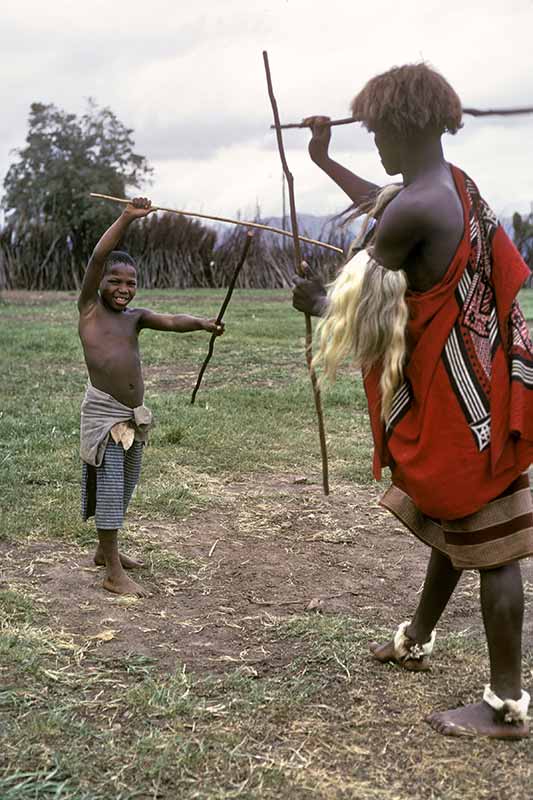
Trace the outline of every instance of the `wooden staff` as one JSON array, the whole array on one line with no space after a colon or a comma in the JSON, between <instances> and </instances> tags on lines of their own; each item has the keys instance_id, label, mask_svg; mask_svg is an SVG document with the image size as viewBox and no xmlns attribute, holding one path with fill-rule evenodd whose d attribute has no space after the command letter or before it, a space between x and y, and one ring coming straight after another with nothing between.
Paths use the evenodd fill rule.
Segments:
<instances>
[{"instance_id":1,"label":"wooden staff","mask_svg":"<svg viewBox=\"0 0 533 800\"><path fill-rule=\"evenodd\" d=\"M288 237L293 238L293 234L289 231L266 225L254 222L239 220L195 212L174 209L158 206L150 207L155 211L160 211L177 214L185 216L195 217L228 223L267 231ZM344 254L342 249L328 243L323 242L304 236L299 236L299 240L310 244L323 247L339 253ZM98 193L90 193L91 197L112 201L125 205L132 202L125 198L120 198Z\"/></svg>"},{"instance_id":2,"label":"wooden staff","mask_svg":"<svg viewBox=\"0 0 533 800\"><path fill-rule=\"evenodd\" d=\"M244 248L242 254L231 280L225 297L216 320L217 325L222 323L225 311L229 303L239 274L245 262L254 235L252 231L248 231ZM195 387L192 393L190 404L194 405L196 394L199 388L205 371L213 353L214 344L218 334L213 333L210 339L208 352L200 370Z\"/></svg>"},{"instance_id":3,"label":"wooden staff","mask_svg":"<svg viewBox=\"0 0 533 800\"><path fill-rule=\"evenodd\" d=\"M504 108L502 109L486 109L484 110L466 107L462 109L463 114L467 114L475 117L490 116L512 116L533 113L533 107ZM323 124L331 127L336 126L350 124L362 121L361 119L353 116L344 118L331 120ZM298 123L292 123L280 125L280 129L285 129L308 128L312 126L309 123L302 122ZM271 129L275 129L276 125L271 125Z\"/></svg>"},{"instance_id":4,"label":"wooden staff","mask_svg":"<svg viewBox=\"0 0 533 800\"><path fill-rule=\"evenodd\" d=\"M295 272L303 277L305 273L305 268L302 262L298 230L298 225L295 201L293 176L289 169L285 154L277 105L273 90L267 51L263 51L263 57L269 96L273 113L279 153L287 185L289 195L291 223L294 243ZM305 350L307 364L311 381L317 417L322 463L322 474L324 495L329 495L328 465L327 450L320 392L315 370L312 365L312 327L310 314L305 313L306 334L305 339L306 345Z\"/></svg>"}]
</instances>

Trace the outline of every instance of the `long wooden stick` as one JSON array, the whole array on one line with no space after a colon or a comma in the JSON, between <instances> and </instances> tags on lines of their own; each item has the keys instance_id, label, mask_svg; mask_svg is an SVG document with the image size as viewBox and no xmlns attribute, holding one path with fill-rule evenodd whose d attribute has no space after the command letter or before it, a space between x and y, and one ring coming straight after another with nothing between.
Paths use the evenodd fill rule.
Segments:
<instances>
[{"instance_id":1,"label":"long wooden stick","mask_svg":"<svg viewBox=\"0 0 533 800\"><path fill-rule=\"evenodd\" d=\"M293 234L289 231L266 225L254 222L238 220L224 217L209 215L197 212L187 211L174 209L158 206L152 206L153 210L206 219L243 226L267 231L288 237L293 238ZM323 247L342 254L345 252L342 249L330 244L304 236L299 236L299 240L310 244ZM125 198L120 198L98 193L90 193L91 197L112 201L125 205L131 201Z\"/></svg>"},{"instance_id":2,"label":"long wooden stick","mask_svg":"<svg viewBox=\"0 0 533 800\"><path fill-rule=\"evenodd\" d=\"M509 116L533 113L533 107L519 107L495 109L483 109L485 110L464 107L462 110L464 114L467 114L475 117L490 116Z\"/></svg>"},{"instance_id":3,"label":"long wooden stick","mask_svg":"<svg viewBox=\"0 0 533 800\"><path fill-rule=\"evenodd\" d=\"M463 113L476 117L491 116L512 116L533 113L533 107L525 107L494 109L486 109L484 110L466 107L462 109ZM331 120L326 123L329 127L356 123L362 120L353 116L344 118ZM309 128L311 125L304 122L298 123L291 123L279 125L281 129ZM276 125L270 125L271 129L275 129Z\"/></svg>"},{"instance_id":4,"label":"long wooden stick","mask_svg":"<svg viewBox=\"0 0 533 800\"><path fill-rule=\"evenodd\" d=\"M243 252L230 282L227 292L219 312L216 321L218 325L223 321L223 317L230 300L239 274L245 262L254 235L252 231L248 231ZM202 381L203 376L213 353L215 340L218 334L212 334L209 344L208 352L200 370L195 387L192 393L190 404L194 404L196 395Z\"/></svg>"},{"instance_id":5,"label":"long wooden stick","mask_svg":"<svg viewBox=\"0 0 533 800\"><path fill-rule=\"evenodd\" d=\"M293 176L289 169L285 154L277 104L273 89L267 51L263 51L263 57L269 96L273 113L279 153L287 185L289 195L291 223L294 242L294 256L296 272L303 276L305 271L302 262L298 230L298 225L295 201ZM320 391L315 371L312 365L312 329L311 318L309 314L305 314L306 335L305 339L306 345L305 349L307 365L311 381L317 417L322 463L322 474L324 495L329 496L328 458Z\"/></svg>"}]
</instances>

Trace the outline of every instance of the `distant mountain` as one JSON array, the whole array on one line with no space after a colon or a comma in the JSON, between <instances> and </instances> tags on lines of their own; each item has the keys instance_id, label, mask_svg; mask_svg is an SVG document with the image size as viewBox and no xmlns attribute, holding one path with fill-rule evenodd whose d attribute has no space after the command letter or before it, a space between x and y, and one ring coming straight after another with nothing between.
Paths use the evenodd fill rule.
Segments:
<instances>
[{"instance_id":1,"label":"distant mountain","mask_svg":"<svg viewBox=\"0 0 533 800\"><path fill-rule=\"evenodd\" d=\"M335 216L323 216L308 214L298 214L299 234L326 242L335 237L335 232L339 238L342 234L340 228L342 220ZM290 215L287 215L285 222L282 217L274 216L249 220L281 229L291 230ZM357 219L343 229L349 242L356 235L361 225L362 219ZM219 233L219 239L224 240L225 236L231 233L233 226L222 223L211 223ZM509 236L513 238L513 233L512 217L502 217L498 220ZM266 232L261 235L267 237L273 237L277 235Z\"/></svg>"},{"instance_id":2,"label":"distant mountain","mask_svg":"<svg viewBox=\"0 0 533 800\"><path fill-rule=\"evenodd\" d=\"M326 242L335 238L341 238L344 233L349 242L356 234L361 224L359 220L343 229L340 228L341 221L336 216L321 216L309 214L298 214L298 228L300 235ZM278 228L291 231L290 215L286 216L285 220L281 217L270 217L250 219L252 221ZM222 223L213 225L219 232L220 240L231 233L232 227ZM273 237L277 235L265 232L261 235L268 238Z\"/></svg>"},{"instance_id":3,"label":"distant mountain","mask_svg":"<svg viewBox=\"0 0 533 800\"><path fill-rule=\"evenodd\" d=\"M339 224L339 220L329 216L320 216L309 214L298 214L298 226L300 234L317 239L321 239L326 238L338 228ZM285 222L282 217L268 217L260 221L265 224L280 228L291 230L290 214L286 216Z\"/></svg>"},{"instance_id":4,"label":"distant mountain","mask_svg":"<svg viewBox=\"0 0 533 800\"><path fill-rule=\"evenodd\" d=\"M501 225L509 236L511 238L513 238L514 232L512 220L512 217L498 217L499 221Z\"/></svg>"}]
</instances>

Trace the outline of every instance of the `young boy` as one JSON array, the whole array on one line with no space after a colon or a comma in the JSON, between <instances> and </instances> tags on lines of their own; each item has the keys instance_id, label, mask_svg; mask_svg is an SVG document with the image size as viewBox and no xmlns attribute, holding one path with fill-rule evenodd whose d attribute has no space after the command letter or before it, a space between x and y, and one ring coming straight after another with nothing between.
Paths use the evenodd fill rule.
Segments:
<instances>
[{"instance_id":1,"label":"young boy","mask_svg":"<svg viewBox=\"0 0 533 800\"><path fill-rule=\"evenodd\" d=\"M533 554L533 516L527 469L533 458L533 345L515 296L530 272L469 177L445 161L440 138L445 131L455 133L461 126L462 106L452 87L425 63L394 68L372 79L354 99L351 111L372 133L385 172L404 178L374 213L376 224L362 251L346 264L329 295L317 280L297 280L293 300L296 309L324 317L321 353L328 373L333 375L340 356L351 350L362 365L375 446L374 473L377 479L384 465L391 469L392 485L380 502L432 549L424 587L412 620L402 623L389 643L370 647L379 662L391 661L408 670L427 669L436 625L464 569L479 569L482 611L490 660L490 677L481 702L430 715L427 720L438 732L449 735L474 734L502 738L521 738L528 735L527 713L530 696L521 688L522 583L518 559ZM313 133L309 148L312 159L345 191L357 207L383 194L378 186L355 175L328 156L331 129L325 117L309 118Z\"/></svg>"},{"instance_id":2,"label":"young boy","mask_svg":"<svg viewBox=\"0 0 533 800\"><path fill-rule=\"evenodd\" d=\"M84 521L94 514L99 541L94 558L96 564L105 566L104 588L113 593L146 596L147 591L127 576L125 571L141 565L118 551L118 531L140 474L142 449L152 422L151 412L143 405L144 387L138 343L139 332L145 328L171 332L206 331L220 336L225 328L213 319L204 319L182 314L161 314L142 308L128 308L137 290L137 269L129 254L115 250L132 222L151 213L151 202L145 198L135 198L96 244L84 277L78 302L79 316L79 332L89 376L88 386L81 410L82 512Z\"/></svg>"}]
</instances>

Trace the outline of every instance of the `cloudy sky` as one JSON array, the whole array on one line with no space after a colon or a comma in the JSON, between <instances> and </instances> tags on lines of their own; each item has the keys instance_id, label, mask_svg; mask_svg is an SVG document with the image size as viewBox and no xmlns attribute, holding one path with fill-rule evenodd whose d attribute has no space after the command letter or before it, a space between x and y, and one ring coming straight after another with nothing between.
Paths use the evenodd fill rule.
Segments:
<instances>
[{"instance_id":1,"label":"cloudy sky","mask_svg":"<svg viewBox=\"0 0 533 800\"><path fill-rule=\"evenodd\" d=\"M282 121L295 121L314 112L347 117L350 99L372 75L398 64L426 59L449 79L466 106L485 107L533 105L533 0L402 0L368 0L362 4L349 0L145 0L93 0L84 4L66 0L3 0L0 28L0 55L3 101L0 122L0 173L3 177L14 156L10 151L24 143L30 102L54 103L67 111L82 112L87 96L112 109L135 133L136 148L155 168L154 181L147 191L157 204L233 216L238 210L246 218L259 205L263 215L279 215L281 205L281 175L263 69L262 50L267 48ZM471 174L499 215L530 210L533 199L533 115L527 117L475 119L468 117L457 137L445 136L447 157ZM346 206L346 196L308 160L306 131L288 131L285 136L289 164L294 176L299 212L331 215ZM369 134L356 125L334 129L331 155L354 171L380 184L386 180Z\"/></svg>"}]
</instances>

